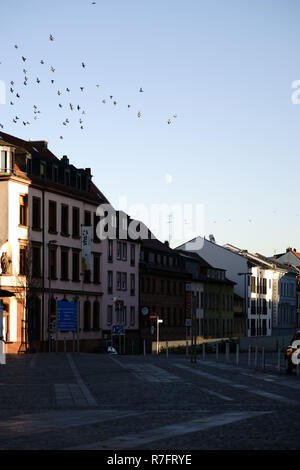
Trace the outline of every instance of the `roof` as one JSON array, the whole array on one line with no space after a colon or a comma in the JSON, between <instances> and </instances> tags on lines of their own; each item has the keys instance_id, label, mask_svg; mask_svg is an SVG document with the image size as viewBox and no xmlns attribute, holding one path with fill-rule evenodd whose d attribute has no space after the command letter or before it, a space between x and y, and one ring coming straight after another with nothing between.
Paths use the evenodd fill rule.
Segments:
<instances>
[{"instance_id":1,"label":"roof","mask_svg":"<svg viewBox=\"0 0 300 470\"><path fill-rule=\"evenodd\" d=\"M42 141L38 142L39 141L26 141L5 133L1 131L0 134L0 140L1 140L16 147L20 147L27 151L28 153L33 154L39 155L42 157L48 158L54 162L59 162L59 159L47 148L42 145Z\"/></svg>"}]
</instances>

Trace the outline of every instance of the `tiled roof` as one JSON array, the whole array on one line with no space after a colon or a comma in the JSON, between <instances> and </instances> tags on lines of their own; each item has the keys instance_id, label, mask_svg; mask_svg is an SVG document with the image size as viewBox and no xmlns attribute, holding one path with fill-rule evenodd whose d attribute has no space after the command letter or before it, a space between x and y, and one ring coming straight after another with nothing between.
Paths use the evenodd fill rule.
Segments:
<instances>
[{"instance_id":1,"label":"tiled roof","mask_svg":"<svg viewBox=\"0 0 300 470\"><path fill-rule=\"evenodd\" d=\"M1 140L5 142L14 146L23 148L31 154L38 154L42 157L48 158L54 162L59 162L59 160L49 149L44 147L36 141L26 141L15 137L9 134L3 133L5 132L0 132L0 144Z\"/></svg>"}]
</instances>

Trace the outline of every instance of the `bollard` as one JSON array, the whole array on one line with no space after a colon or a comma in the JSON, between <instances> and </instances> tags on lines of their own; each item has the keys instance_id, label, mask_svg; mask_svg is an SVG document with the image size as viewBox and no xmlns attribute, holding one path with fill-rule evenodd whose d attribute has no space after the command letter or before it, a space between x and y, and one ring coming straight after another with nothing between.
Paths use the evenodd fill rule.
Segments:
<instances>
[{"instance_id":1,"label":"bollard","mask_svg":"<svg viewBox=\"0 0 300 470\"><path fill-rule=\"evenodd\" d=\"M257 370L258 364L258 349L256 345L255 348L255 358L254 362L255 366L255 370Z\"/></svg>"},{"instance_id":2,"label":"bollard","mask_svg":"<svg viewBox=\"0 0 300 470\"><path fill-rule=\"evenodd\" d=\"M265 368L265 350L263 346L262 348L262 369L264 372Z\"/></svg>"},{"instance_id":3,"label":"bollard","mask_svg":"<svg viewBox=\"0 0 300 470\"><path fill-rule=\"evenodd\" d=\"M219 355L219 345L220 344L216 343L216 361L218 361Z\"/></svg>"},{"instance_id":4,"label":"bollard","mask_svg":"<svg viewBox=\"0 0 300 470\"><path fill-rule=\"evenodd\" d=\"M236 364L238 367L239 363L239 344L236 344Z\"/></svg>"},{"instance_id":5,"label":"bollard","mask_svg":"<svg viewBox=\"0 0 300 470\"><path fill-rule=\"evenodd\" d=\"M226 343L226 362L229 362L229 343Z\"/></svg>"},{"instance_id":6,"label":"bollard","mask_svg":"<svg viewBox=\"0 0 300 470\"><path fill-rule=\"evenodd\" d=\"M166 357L168 357L168 340L166 340Z\"/></svg>"},{"instance_id":7,"label":"bollard","mask_svg":"<svg viewBox=\"0 0 300 470\"><path fill-rule=\"evenodd\" d=\"M205 359L206 352L205 348L205 344L203 341L202 348L202 357L204 361Z\"/></svg>"},{"instance_id":8,"label":"bollard","mask_svg":"<svg viewBox=\"0 0 300 470\"><path fill-rule=\"evenodd\" d=\"M146 342L144 338L143 343L143 354L145 357L146 353Z\"/></svg>"},{"instance_id":9,"label":"bollard","mask_svg":"<svg viewBox=\"0 0 300 470\"><path fill-rule=\"evenodd\" d=\"M279 345L278 348L278 362L277 367L280 374L281 371L281 351Z\"/></svg>"},{"instance_id":10,"label":"bollard","mask_svg":"<svg viewBox=\"0 0 300 470\"><path fill-rule=\"evenodd\" d=\"M248 347L248 366L250 369L251 365L251 347Z\"/></svg>"}]
</instances>

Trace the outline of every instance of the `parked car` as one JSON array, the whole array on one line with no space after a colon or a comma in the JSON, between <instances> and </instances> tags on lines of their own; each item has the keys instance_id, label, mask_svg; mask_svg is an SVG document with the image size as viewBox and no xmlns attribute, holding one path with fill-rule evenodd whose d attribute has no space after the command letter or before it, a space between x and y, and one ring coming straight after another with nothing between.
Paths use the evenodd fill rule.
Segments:
<instances>
[{"instance_id":1,"label":"parked car","mask_svg":"<svg viewBox=\"0 0 300 470\"><path fill-rule=\"evenodd\" d=\"M118 353L114 347L110 346L108 346L107 351L108 354L118 354Z\"/></svg>"},{"instance_id":2,"label":"parked car","mask_svg":"<svg viewBox=\"0 0 300 470\"><path fill-rule=\"evenodd\" d=\"M297 331L295 335L293 337L290 343L291 344L287 346L285 350L286 370L287 373L291 373L292 371L296 366L292 359L293 354L296 350L300 348L300 346L296 346L296 345L292 343L295 341L300 341L300 331Z\"/></svg>"}]
</instances>

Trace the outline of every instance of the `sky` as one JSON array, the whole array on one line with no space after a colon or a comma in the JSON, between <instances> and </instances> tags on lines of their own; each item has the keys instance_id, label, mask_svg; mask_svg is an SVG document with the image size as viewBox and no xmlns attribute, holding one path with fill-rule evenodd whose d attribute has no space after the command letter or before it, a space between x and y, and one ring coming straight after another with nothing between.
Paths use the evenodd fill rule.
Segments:
<instances>
[{"instance_id":1,"label":"sky","mask_svg":"<svg viewBox=\"0 0 300 470\"><path fill-rule=\"evenodd\" d=\"M0 121L3 131L23 139L46 140L51 151L60 158L67 154L71 163L80 168L91 167L94 182L116 208L126 209L129 214L143 220L162 241L170 236L171 246L177 246L198 233L207 237L213 233L217 244L227 243L269 256L283 252L290 246L300 251L299 163L300 145L300 104L292 104L292 83L300 78L299 28L300 4L297 0L97 0L95 5L86 0L53 0L49 2L34 0L5 2L1 0L0 56L0 83L6 87L6 103L0 105ZM175 207L182 209L179 231ZM156 232L158 220L165 231L161 236ZM200 207L202 216L198 219L195 214ZM26 72L27 83L25 87L23 68ZM34 114L34 104L41 113ZM165 207L157 218L160 206Z\"/></svg>"}]
</instances>

